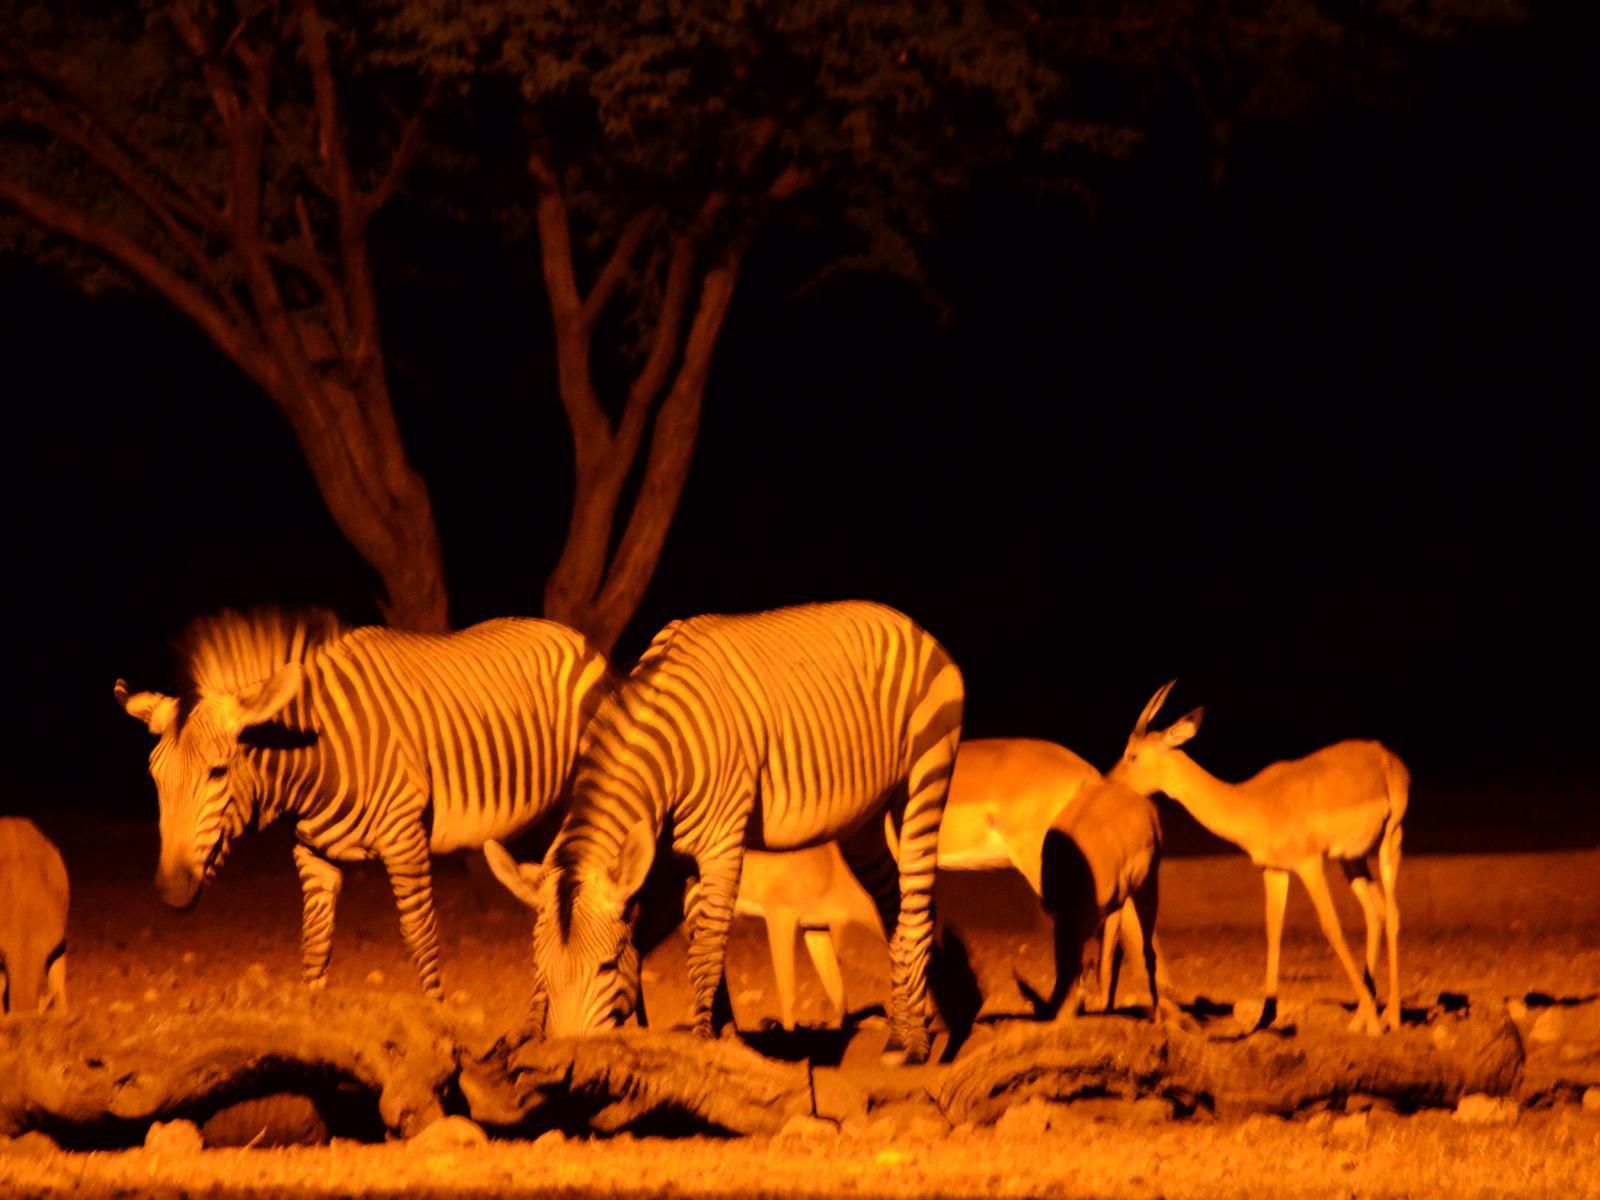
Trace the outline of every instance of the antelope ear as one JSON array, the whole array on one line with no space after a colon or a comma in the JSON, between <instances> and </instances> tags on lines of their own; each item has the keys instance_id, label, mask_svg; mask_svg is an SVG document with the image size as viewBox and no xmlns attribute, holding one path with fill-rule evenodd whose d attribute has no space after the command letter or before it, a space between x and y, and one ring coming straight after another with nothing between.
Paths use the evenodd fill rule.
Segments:
<instances>
[{"instance_id":1,"label":"antelope ear","mask_svg":"<svg viewBox=\"0 0 1600 1200\"><path fill-rule=\"evenodd\" d=\"M266 722L283 709L301 688L304 680L304 670L300 663L292 662L284 665L269 678L239 693L235 698L238 709L236 716L240 727Z\"/></svg>"},{"instance_id":2,"label":"antelope ear","mask_svg":"<svg viewBox=\"0 0 1600 1200\"><path fill-rule=\"evenodd\" d=\"M531 909L537 910L539 899L539 886L543 873L542 865L535 863L518 863L502 844L494 840L484 842L483 850L487 861L494 875L510 892Z\"/></svg>"},{"instance_id":3,"label":"antelope ear","mask_svg":"<svg viewBox=\"0 0 1600 1200\"><path fill-rule=\"evenodd\" d=\"M1161 735L1167 747L1177 747L1191 739L1198 731L1204 712L1203 706L1194 709L1165 730Z\"/></svg>"},{"instance_id":4,"label":"antelope ear","mask_svg":"<svg viewBox=\"0 0 1600 1200\"><path fill-rule=\"evenodd\" d=\"M129 715L145 723L152 734L160 736L170 728L177 715L179 702L177 698L154 692L130 693L125 680L117 679L114 688L114 694L118 702Z\"/></svg>"},{"instance_id":5,"label":"antelope ear","mask_svg":"<svg viewBox=\"0 0 1600 1200\"><path fill-rule=\"evenodd\" d=\"M639 822L629 831L622 846L617 866L613 872L613 878L624 900L632 899L643 886L651 868L655 851L655 834L647 822Z\"/></svg>"}]
</instances>

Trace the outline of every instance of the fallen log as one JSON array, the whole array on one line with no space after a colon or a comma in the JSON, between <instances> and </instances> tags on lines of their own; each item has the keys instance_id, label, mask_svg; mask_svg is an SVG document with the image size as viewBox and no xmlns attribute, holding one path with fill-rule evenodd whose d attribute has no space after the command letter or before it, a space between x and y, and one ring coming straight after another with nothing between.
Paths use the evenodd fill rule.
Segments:
<instances>
[{"instance_id":1,"label":"fallen log","mask_svg":"<svg viewBox=\"0 0 1600 1200\"><path fill-rule=\"evenodd\" d=\"M79 1010L65 1017L23 1017L0 1024L0 1134L14 1135L36 1127L68 1139L183 1116L203 1116L237 1100L294 1089L295 1080L326 1088L343 1080L358 1084L375 1096L379 1116L390 1131L408 1137L442 1116L440 1097L456 1074L455 1043L438 1007L416 997L357 990L308 991L299 985L218 1002L199 1011L140 1014Z\"/></svg>"},{"instance_id":2,"label":"fallen log","mask_svg":"<svg viewBox=\"0 0 1600 1200\"><path fill-rule=\"evenodd\" d=\"M1592 998L1567 998L1532 1007L1525 1003L1510 1005L1512 1018L1522 1033L1528 1060L1522 1077L1522 1095L1529 1100L1550 1096L1581 1096L1588 1088L1600 1086L1600 1002Z\"/></svg>"},{"instance_id":3,"label":"fallen log","mask_svg":"<svg viewBox=\"0 0 1600 1200\"><path fill-rule=\"evenodd\" d=\"M1237 1039L1209 1038L1200 1030L1119 1018L1086 1018L1064 1024L1022 1025L1003 1032L953 1065L937 1097L950 1122L994 1122L1004 1110L1036 1097L1058 1102L1091 1095L1162 1096L1230 1115L1258 1112L1292 1113L1317 1103L1357 1095L1381 1097L1403 1106L1451 1106L1470 1093L1505 1094L1516 1089L1524 1054L1515 1026L1502 1012L1480 1017L1444 1017L1429 1026L1408 1026L1377 1039L1345 1031L1343 1011L1334 1007L1329 1014L1308 1013L1293 1034L1269 1030Z\"/></svg>"},{"instance_id":4,"label":"fallen log","mask_svg":"<svg viewBox=\"0 0 1600 1200\"><path fill-rule=\"evenodd\" d=\"M735 1040L709 1041L684 1033L628 1029L578 1038L539 1041L510 1036L463 1062L459 1085L475 1119L486 1125L525 1130L546 1127L614 1132L630 1128L700 1128L738 1134L776 1133L791 1117L815 1112L810 1066L768 1059Z\"/></svg>"}]
</instances>

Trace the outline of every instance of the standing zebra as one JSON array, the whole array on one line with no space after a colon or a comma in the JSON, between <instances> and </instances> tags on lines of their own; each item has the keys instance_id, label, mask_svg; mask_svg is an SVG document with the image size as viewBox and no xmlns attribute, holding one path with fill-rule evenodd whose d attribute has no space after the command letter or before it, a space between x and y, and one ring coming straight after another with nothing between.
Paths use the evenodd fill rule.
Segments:
<instances>
[{"instance_id":1,"label":"standing zebra","mask_svg":"<svg viewBox=\"0 0 1600 1200\"><path fill-rule=\"evenodd\" d=\"M535 1002L552 1034L571 1035L613 1025L630 1015L637 998L638 964L628 912L661 845L693 863L698 877L687 895L695 1032L708 1037L746 846L781 852L838 839L847 862L874 900L890 942L893 1040L911 1061L923 1060L930 1049L926 1003L936 841L961 727L964 693L959 670L940 644L903 614L870 602L838 602L738 616L708 615L672 623L659 633L627 679L602 703L583 741L570 807L543 867L516 863L492 841L484 848L499 879L535 911ZM899 867L887 844L885 810L899 827Z\"/></svg>"},{"instance_id":2,"label":"standing zebra","mask_svg":"<svg viewBox=\"0 0 1600 1200\"><path fill-rule=\"evenodd\" d=\"M303 958L305 979L314 989L325 985L342 862L379 858L390 876L406 941L427 995L441 996L429 856L515 835L534 824L564 794L582 728L605 690L607 663L578 633L554 622L506 617L448 635L423 635L376 627L348 629L329 613L262 610L246 615L228 612L194 621L184 640L190 688L180 698L151 692L131 693L120 679L114 691L124 708L160 738L149 759L158 790L162 847L156 882L166 903L188 908L225 860L231 841L254 821L259 828L286 814L297 820L294 856L304 893Z\"/></svg>"}]
</instances>

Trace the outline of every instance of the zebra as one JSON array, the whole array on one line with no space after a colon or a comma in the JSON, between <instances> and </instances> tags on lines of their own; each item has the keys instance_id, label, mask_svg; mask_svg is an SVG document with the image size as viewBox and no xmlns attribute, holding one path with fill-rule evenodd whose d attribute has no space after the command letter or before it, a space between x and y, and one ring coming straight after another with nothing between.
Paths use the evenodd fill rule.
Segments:
<instances>
[{"instance_id":1,"label":"zebra","mask_svg":"<svg viewBox=\"0 0 1600 1200\"><path fill-rule=\"evenodd\" d=\"M222 865L234 840L253 822L260 828L283 816L296 820L294 858L304 895L302 950L304 980L314 989L325 987L343 862L380 859L387 871L399 910L401 928L425 994L441 998L430 856L514 835L534 825L565 794L581 731L605 690L609 672L606 659L572 628L539 619L499 618L451 634L427 635L374 627L349 628L325 610L258 609L246 614L229 611L195 620L182 640L190 688L180 697L130 690L118 679L114 693L126 711L159 738L148 763L160 798L161 855L155 883L167 905L188 908Z\"/></svg>"},{"instance_id":2,"label":"zebra","mask_svg":"<svg viewBox=\"0 0 1600 1200\"><path fill-rule=\"evenodd\" d=\"M0 1014L66 1009L66 938L69 897L68 875L59 849L28 819L17 817L0 817Z\"/></svg>"},{"instance_id":3,"label":"zebra","mask_svg":"<svg viewBox=\"0 0 1600 1200\"><path fill-rule=\"evenodd\" d=\"M634 900L662 846L695 874L686 896L694 1032L709 1037L745 849L795 850L838 839L847 863L872 897L891 944L891 1056L921 1062L928 1055L927 974L933 927L932 896L938 830L961 730L965 688L957 665L933 637L903 614L872 602L844 601L741 615L705 615L670 623L656 636L632 672L603 701L583 740L569 809L543 865L517 863L492 841L484 849L497 878L534 911L534 1014L553 1035L579 1034L622 1023L638 1004L638 957L633 942ZM888 845L888 825L898 824L898 867Z\"/></svg>"}]
</instances>

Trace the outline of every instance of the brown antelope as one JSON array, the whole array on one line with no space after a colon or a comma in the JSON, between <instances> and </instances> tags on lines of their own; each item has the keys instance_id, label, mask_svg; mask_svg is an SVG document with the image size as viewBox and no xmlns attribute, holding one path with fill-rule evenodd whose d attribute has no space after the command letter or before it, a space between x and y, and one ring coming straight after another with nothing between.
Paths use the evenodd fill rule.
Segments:
<instances>
[{"instance_id":1,"label":"brown antelope","mask_svg":"<svg viewBox=\"0 0 1600 1200\"><path fill-rule=\"evenodd\" d=\"M1158 874L1162 837L1158 815L1149 798L1114 780L1097 780L1086 785L1055 815L1042 839L1037 885L1043 906L1055 921L1056 984L1049 1005L1059 1016L1073 1017L1083 1010L1082 974L1085 950L1102 931L1099 961L1099 1011L1111 1011L1123 947L1144 963L1151 989L1150 1019L1159 1020L1164 1014L1161 989L1169 984L1160 955L1155 929L1158 901Z\"/></svg>"},{"instance_id":2,"label":"brown antelope","mask_svg":"<svg viewBox=\"0 0 1600 1200\"><path fill-rule=\"evenodd\" d=\"M0 817L0 981L0 1012L20 1013L66 1008L66 928L69 893L66 869L58 849L26 818Z\"/></svg>"},{"instance_id":3,"label":"brown antelope","mask_svg":"<svg viewBox=\"0 0 1600 1200\"><path fill-rule=\"evenodd\" d=\"M764 919L778 994L782 1028L792 1031L795 1027L795 934L800 931L838 1024L843 1025L847 1014L843 980L836 951L846 926L855 924L882 938L882 928L875 905L849 869L836 842L784 854L746 850L734 914Z\"/></svg>"},{"instance_id":4,"label":"brown antelope","mask_svg":"<svg viewBox=\"0 0 1600 1200\"><path fill-rule=\"evenodd\" d=\"M1395 1029L1401 1018L1398 972L1399 915L1395 887L1401 855L1402 823L1408 800L1409 774L1399 758L1376 741L1342 741L1299 759L1271 764L1243 783L1229 784L1214 778L1178 748L1196 734L1204 711L1199 707L1163 731L1147 728L1173 686L1174 680L1160 689L1145 707L1110 778L1147 795L1161 791L1182 805L1206 828L1241 847L1264 872L1268 950L1265 999L1259 1023L1269 1024L1275 1016L1282 926L1290 872L1299 876L1311 897L1322 928L1357 993L1357 1012L1351 1026L1381 1034L1374 981L1380 940L1386 931L1391 988L1383 1022ZM1327 883L1324 862L1338 860L1366 917L1366 975L1358 971L1345 940ZM1367 858L1377 855L1380 879L1373 880Z\"/></svg>"},{"instance_id":5,"label":"brown antelope","mask_svg":"<svg viewBox=\"0 0 1600 1200\"><path fill-rule=\"evenodd\" d=\"M1083 944L1103 927L1098 1005L1110 1009L1121 950L1164 972L1154 935L1159 823L1148 799L1123 789L1108 788L1095 768L1065 747L1038 739L975 739L960 744L937 844L937 868L942 871L1015 868L1024 876L1057 922L1058 958L1071 941L1080 957L1058 962L1057 993L1050 1004L1059 1010L1067 985L1077 983ZM845 1011L834 940L822 930L842 928L838 914L865 912L856 901L863 895L831 844L796 853L759 855L751 872L752 851L740 884L738 912L749 916L765 914L784 1027L793 1029L795 925L808 930L806 943L836 1013ZM1091 867L1088 892L1068 892L1084 879L1069 866L1073 856ZM1058 872L1050 895L1042 878L1047 842L1051 837L1051 860ZM886 838L897 853L892 824L886 823ZM878 921L862 920L867 927L882 932ZM1152 973L1152 1014L1158 1002ZM775 928L771 912L781 914Z\"/></svg>"}]
</instances>

